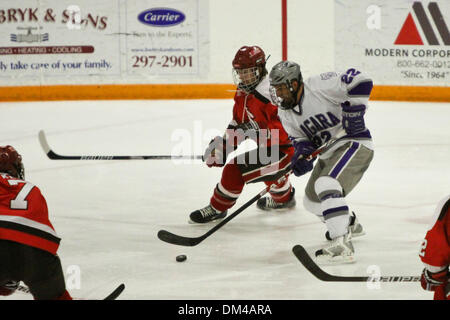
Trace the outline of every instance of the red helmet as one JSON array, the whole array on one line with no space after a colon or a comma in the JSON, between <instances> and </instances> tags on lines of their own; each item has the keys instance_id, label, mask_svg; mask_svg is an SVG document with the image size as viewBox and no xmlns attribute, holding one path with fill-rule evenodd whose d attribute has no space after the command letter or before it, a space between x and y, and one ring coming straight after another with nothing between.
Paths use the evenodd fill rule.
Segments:
<instances>
[{"instance_id":1,"label":"red helmet","mask_svg":"<svg viewBox=\"0 0 450 320\"><path fill-rule=\"evenodd\" d=\"M264 51L260 47L256 46L242 46L237 52L232 62L233 68L237 69L241 69L253 67L265 67L266 60Z\"/></svg>"},{"instance_id":2,"label":"red helmet","mask_svg":"<svg viewBox=\"0 0 450 320\"><path fill-rule=\"evenodd\" d=\"M16 178L24 179L24 169L21 156L12 146L6 145L8 146L0 146L0 172L7 173Z\"/></svg>"},{"instance_id":3,"label":"red helmet","mask_svg":"<svg viewBox=\"0 0 450 320\"><path fill-rule=\"evenodd\" d=\"M253 91L267 73L265 66L266 62L264 51L259 46L242 46L237 52L232 62L233 68L233 79L238 88L248 93Z\"/></svg>"}]
</instances>

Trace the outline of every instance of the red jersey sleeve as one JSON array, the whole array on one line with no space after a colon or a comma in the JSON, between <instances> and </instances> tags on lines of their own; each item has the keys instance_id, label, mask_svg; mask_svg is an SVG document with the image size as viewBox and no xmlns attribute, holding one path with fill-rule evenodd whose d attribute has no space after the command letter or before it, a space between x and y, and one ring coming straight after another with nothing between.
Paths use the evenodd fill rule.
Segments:
<instances>
[{"instance_id":1,"label":"red jersey sleeve","mask_svg":"<svg viewBox=\"0 0 450 320\"><path fill-rule=\"evenodd\" d=\"M449 266L450 262L450 241L449 237L450 233L450 196L449 196L441 200L436 209L431 229L429 229L422 244L422 247L419 255L422 261L431 272L437 272Z\"/></svg>"},{"instance_id":2,"label":"red jersey sleeve","mask_svg":"<svg viewBox=\"0 0 450 320\"><path fill-rule=\"evenodd\" d=\"M277 107L270 103L270 101L256 91L254 94L247 94L239 90L236 93L234 98L233 117L231 124L235 125L248 122L250 119L258 123L259 128L263 130L260 131L259 139L256 141L260 147L269 147L272 145L278 145L283 147L283 152L293 154L293 148L289 139L288 135L284 129L278 116L278 111Z\"/></svg>"}]
</instances>

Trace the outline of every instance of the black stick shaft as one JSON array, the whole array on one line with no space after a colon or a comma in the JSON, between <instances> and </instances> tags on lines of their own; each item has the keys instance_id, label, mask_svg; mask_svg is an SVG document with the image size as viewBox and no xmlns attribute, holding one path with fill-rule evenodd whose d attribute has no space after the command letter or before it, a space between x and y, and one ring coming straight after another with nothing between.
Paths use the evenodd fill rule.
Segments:
<instances>
[{"instance_id":1,"label":"black stick shaft","mask_svg":"<svg viewBox=\"0 0 450 320\"><path fill-rule=\"evenodd\" d=\"M263 196L269 191L269 188L266 188L263 190L248 201L233 213L216 225L202 236L193 238L189 237L180 236L172 233L165 230L160 230L158 233L158 238L163 241L172 244L184 246L194 246L198 244L207 238L221 228L231 220Z\"/></svg>"},{"instance_id":2,"label":"black stick shaft","mask_svg":"<svg viewBox=\"0 0 450 320\"><path fill-rule=\"evenodd\" d=\"M199 155L139 155L135 156L123 155L124 156L118 155L73 155L71 156L58 154L51 149L47 141L45 134L43 130L41 130L38 135L41 146L44 151L49 158L53 160L163 160L180 159L201 160L203 157Z\"/></svg>"},{"instance_id":3,"label":"black stick shaft","mask_svg":"<svg viewBox=\"0 0 450 320\"><path fill-rule=\"evenodd\" d=\"M268 192L269 190L270 189L266 188L263 190L248 201L238 209L232 214L223 220L206 233L203 237L202 235L202 240L206 239L208 237L219 229L228 222L247 208L258 200Z\"/></svg>"}]
</instances>

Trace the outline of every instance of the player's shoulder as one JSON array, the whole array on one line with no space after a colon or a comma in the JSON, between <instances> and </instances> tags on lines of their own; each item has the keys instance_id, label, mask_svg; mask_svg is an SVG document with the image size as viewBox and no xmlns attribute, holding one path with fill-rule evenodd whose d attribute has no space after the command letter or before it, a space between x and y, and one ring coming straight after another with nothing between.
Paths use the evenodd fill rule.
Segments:
<instances>
[{"instance_id":1,"label":"player's shoulder","mask_svg":"<svg viewBox=\"0 0 450 320\"><path fill-rule=\"evenodd\" d=\"M310 77L305 80L305 82L322 86L334 86L338 84L341 85L353 85L365 81L373 81L368 74L354 68L349 68L342 71L330 71L318 74Z\"/></svg>"},{"instance_id":2,"label":"player's shoulder","mask_svg":"<svg viewBox=\"0 0 450 320\"><path fill-rule=\"evenodd\" d=\"M6 173L0 173L0 184L8 185L12 185L7 181L12 180L19 180L19 179L12 176Z\"/></svg>"},{"instance_id":3,"label":"player's shoulder","mask_svg":"<svg viewBox=\"0 0 450 320\"><path fill-rule=\"evenodd\" d=\"M28 181L15 177L12 176L6 173L0 173L0 184L1 184L13 187L15 186L19 186L23 184L28 184L33 186L35 190L36 189L39 190L39 188L33 184Z\"/></svg>"},{"instance_id":4,"label":"player's shoulder","mask_svg":"<svg viewBox=\"0 0 450 320\"><path fill-rule=\"evenodd\" d=\"M338 73L334 71L329 71L331 72L327 72L316 75L311 76L306 78L304 81L305 86L309 88L314 91L314 90L318 90L321 89L321 90L333 87L335 87L338 82L339 82L339 73Z\"/></svg>"},{"instance_id":5,"label":"player's shoulder","mask_svg":"<svg viewBox=\"0 0 450 320\"><path fill-rule=\"evenodd\" d=\"M341 83L345 88L349 96L369 96L373 87L373 82L370 76L366 73L355 68L349 68L340 74L340 79Z\"/></svg>"},{"instance_id":6,"label":"player's shoulder","mask_svg":"<svg viewBox=\"0 0 450 320\"><path fill-rule=\"evenodd\" d=\"M252 92L255 97L259 100L265 104L271 103L270 92L270 84L269 79L266 75L256 87L254 91Z\"/></svg>"},{"instance_id":7,"label":"player's shoulder","mask_svg":"<svg viewBox=\"0 0 450 320\"><path fill-rule=\"evenodd\" d=\"M305 80L305 85L309 87L313 91L319 91L344 94L351 96L369 96L373 86L373 82L369 75L355 68L349 68L342 71L332 71L326 72L310 77Z\"/></svg>"}]
</instances>

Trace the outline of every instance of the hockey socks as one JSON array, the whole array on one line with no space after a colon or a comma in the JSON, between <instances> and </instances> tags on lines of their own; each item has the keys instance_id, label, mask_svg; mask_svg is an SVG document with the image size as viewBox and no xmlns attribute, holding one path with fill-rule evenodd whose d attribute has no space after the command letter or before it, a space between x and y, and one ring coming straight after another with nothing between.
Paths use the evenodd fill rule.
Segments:
<instances>
[{"instance_id":1,"label":"hockey socks","mask_svg":"<svg viewBox=\"0 0 450 320\"><path fill-rule=\"evenodd\" d=\"M335 179L329 176L324 176L317 179L315 183L315 190L321 202L321 208L323 217L332 239L342 236L348 233L349 219L350 218L349 209L346 203L340 183Z\"/></svg>"},{"instance_id":2,"label":"hockey socks","mask_svg":"<svg viewBox=\"0 0 450 320\"><path fill-rule=\"evenodd\" d=\"M213 208L220 212L225 211L230 208L235 204L243 189L245 183L242 177L241 172L236 164L230 163L224 167L221 180L217 185L211 198L210 203Z\"/></svg>"}]
</instances>

